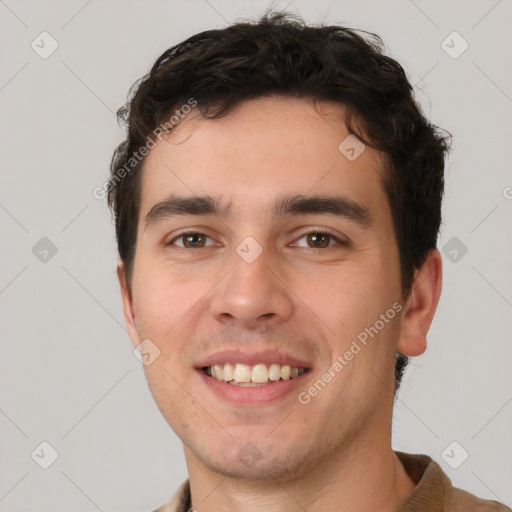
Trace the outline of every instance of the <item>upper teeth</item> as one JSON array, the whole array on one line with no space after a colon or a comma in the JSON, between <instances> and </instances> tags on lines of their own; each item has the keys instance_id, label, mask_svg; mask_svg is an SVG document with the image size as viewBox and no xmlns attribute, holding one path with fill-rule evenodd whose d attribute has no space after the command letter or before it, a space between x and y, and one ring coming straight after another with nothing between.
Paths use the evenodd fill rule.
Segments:
<instances>
[{"instance_id":1,"label":"upper teeth","mask_svg":"<svg viewBox=\"0 0 512 512\"><path fill-rule=\"evenodd\" d=\"M238 363L234 365L229 362L224 364L216 364L206 368L206 373L211 377L228 382L235 383L257 383L262 384L271 381L285 380L292 379L301 375L305 372L305 368L293 367L286 365L272 364L268 367L264 364L257 364L253 366Z\"/></svg>"}]
</instances>

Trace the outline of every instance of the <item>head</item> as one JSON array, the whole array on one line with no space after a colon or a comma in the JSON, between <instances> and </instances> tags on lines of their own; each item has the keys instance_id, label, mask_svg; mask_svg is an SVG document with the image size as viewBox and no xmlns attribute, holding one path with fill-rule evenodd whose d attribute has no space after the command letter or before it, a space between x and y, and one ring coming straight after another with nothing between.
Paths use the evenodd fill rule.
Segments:
<instances>
[{"instance_id":1,"label":"head","mask_svg":"<svg viewBox=\"0 0 512 512\"><path fill-rule=\"evenodd\" d=\"M114 213L120 263L118 268L126 322L134 345L149 338L161 355L144 369L152 392L165 418L183 440L189 457L221 472L250 476L257 466L285 472L307 460L325 457L334 446L357 445L358 432L389 434L389 414L408 357L421 354L440 292L441 266L436 244L440 224L446 138L423 116L401 65L385 55L379 37L338 26L311 27L288 15L270 13L256 23L242 23L198 34L162 53L146 76L133 87L128 103L118 113L127 126L127 137L113 155L107 198ZM262 353L269 350L298 361L308 369L295 393L257 405L227 403L205 388L203 369L218 350ZM258 461L252 468L239 457L250 439ZM291 418L270 434L287 410Z\"/></svg>"}]
</instances>

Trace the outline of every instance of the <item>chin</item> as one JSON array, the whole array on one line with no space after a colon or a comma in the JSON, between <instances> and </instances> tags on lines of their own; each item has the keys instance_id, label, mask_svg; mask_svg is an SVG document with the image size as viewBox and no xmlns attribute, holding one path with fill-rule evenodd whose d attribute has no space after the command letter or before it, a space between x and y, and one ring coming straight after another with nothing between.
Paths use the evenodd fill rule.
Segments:
<instances>
[{"instance_id":1,"label":"chin","mask_svg":"<svg viewBox=\"0 0 512 512\"><path fill-rule=\"evenodd\" d=\"M228 451L225 445L217 447L213 453L211 448L202 451L205 447L200 447L196 450L192 450L196 458L211 471L226 477L234 479L274 483L278 481L283 482L297 478L301 472L305 471L311 459L311 455L305 451L298 452L297 448L269 444L264 438L261 442L247 440L247 441L232 442L231 447ZM241 448L236 449L240 444Z\"/></svg>"}]
</instances>

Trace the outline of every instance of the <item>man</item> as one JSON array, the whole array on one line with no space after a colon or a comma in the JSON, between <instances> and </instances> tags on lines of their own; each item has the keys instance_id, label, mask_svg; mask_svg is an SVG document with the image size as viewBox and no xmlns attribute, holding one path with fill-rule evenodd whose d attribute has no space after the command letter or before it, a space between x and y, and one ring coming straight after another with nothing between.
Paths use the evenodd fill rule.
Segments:
<instances>
[{"instance_id":1,"label":"man","mask_svg":"<svg viewBox=\"0 0 512 512\"><path fill-rule=\"evenodd\" d=\"M391 447L392 401L408 356L421 355L441 291L441 257L435 246L440 223L447 138L420 113L401 65L383 54L378 38L340 27L308 27L300 20L279 13L266 15L257 23L243 23L198 34L162 54L119 114L127 123L129 133L114 155L107 189L115 220L120 260L118 268L125 320L133 344L142 354L148 385L161 412L183 442L189 478L159 511L260 511L265 510L350 511L499 511L508 509L494 501L485 501L455 488L437 464L426 456L395 453Z\"/></svg>"}]
</instances>

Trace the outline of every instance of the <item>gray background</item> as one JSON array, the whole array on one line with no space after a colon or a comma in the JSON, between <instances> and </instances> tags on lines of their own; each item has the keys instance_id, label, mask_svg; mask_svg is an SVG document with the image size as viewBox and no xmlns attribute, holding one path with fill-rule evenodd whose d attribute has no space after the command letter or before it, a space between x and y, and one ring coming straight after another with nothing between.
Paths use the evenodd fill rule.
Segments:
<instances>
[{"instance_id":1,"label":"gray background","mask_svg":"<svg viewBox=\"0 0 512 512\"><path fill-rule=\"evenodd\" d=\"M268 2L243 0L139 1L46 1L0 0L1 67L0 90L2 158L0 196L2 263L0 271L1 345L0 372L0 511L147 511L164 503L187 475L180 443L161 416L148 390L140 362L135 358L123 322L115 271L116 257L113 229L105 201L94 199L92 191L106 180L111 153L123 136L113 113L124 102L129 86L145 73L164 49L201 30L224 26L238 18L262 15ZM300 14L309 22L341 23L381 34L391 55L404 65L427 115L454 135L454 145L447 169L444 220L439 247L444 249L444 289L425 355L412 361L397 401L393 431L394 449L428 454L438 461L455 484L481 496L512 504L512 395L511 376L512 242L510 226L512 183L510 168L512 86L511 79L511 0L450 1L287 1L274 4ZM56 51L45 60L31 46L32 40L47 51L52 43L42 32L46 31L59 43ZM39 466L51 460L51 450L38 445L46 440L60 455L47 470ZM470 457L456 470L449 467L462 458L465 449ZM451 32L457 31L470 46L455 59L465 42ZM58 250L52 253L45 236Z\"/></svg>"}]
</instances>

